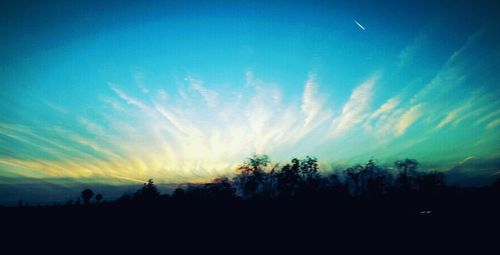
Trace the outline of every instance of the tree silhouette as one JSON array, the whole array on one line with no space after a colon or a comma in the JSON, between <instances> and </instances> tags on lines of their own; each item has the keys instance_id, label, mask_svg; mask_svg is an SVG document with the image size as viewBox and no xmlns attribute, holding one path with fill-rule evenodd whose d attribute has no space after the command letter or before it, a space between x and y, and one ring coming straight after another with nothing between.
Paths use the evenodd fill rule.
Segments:
<instances>
[{"instance_id":1,"label":"tree silhouette","mask_svg":"<svg viewBox=\"0 0 500 255\"><path fill-rule=\"evenodd\" d=\"M141 189L137 190L135 194L134 195L134 199L142 201L147 201L149 202L160 199L160 194L157 188L152 179L149 179L147 183L144 183L143 187Z\"/></svg>"},{"instance_id":2,"label":"tree silhouette","mask_svg":"<svg viewBox=\"0 0 500 255\"><path fill-rule=\"evenodd\" d=\"M386 193L388 188L391 184L392 176L388 174L386 170L378 166L374 160L370 159L364 167L362 172L362 176L364 188L364 195L372 197L379 197Z\"/></svg>"},{"instance_id":3,"label":"tree silhouette","mask_svg":"<svg viewBox=\"0 0 500 255\"><path fill-rule=\"evenodd\" d=\"M86 189L81 192L81 196L83 200L85 205L88 206L90 204L90 200L94 195L93 191L90 189Z\"/></svg>"},{"instance_id":4,"label":"tree silhouette","mask_svg":"<svg viewBox=\"0 0 500 255\"><path fill-rule=\"evenodd\" d=\"M356 165L352 167L350 167L344 171L344 174L346 178L346 184L351 192L355 195L360 195L362 192L361 171L363 171L363 167L360 165Z\"/></svg>"},{"instance_id":5,"label":"tree silhouette","mask_svg":"<svg viewBox=\"0 0 500 255\"><path fill-rule=\"evenodd\" d=\"M378 166L374 160L370 159L365 165L356 165L347 169L344 173L346 178L346 183L350 189L353 195L358 196L363 196L378 197L382 195L386 192L390 185L390 176L387 171Z\"/></svg>"},{"instance_id":6,"label":"tree silhouette","mask_svg":"<svg viewBox=\"0 0 500 255\"><path fill-rule=\"evenodd\" d=\"M307 156L302 161L296 158L292 159L291 164L284 165L279 172L274 172L277 185L277 192L280 197L286 199L294 197L298 195L309 195L320 189L321 177L318 171L318 166L317 159L313 157Z\"/></svg>"},{"instance_id":7,"label":"tree silhouette","mask_svg":"<svg viewBox=\"0 0 500 255\"><path fill-rule=\"evenodd\" d=\"M339 175L335 174L331 174L325 178L324 179L325 190L325 195L335 198L339 199L340 198L347 198L349 195L349 191L348 187L345 183L341 181Z\"/></svg>"},{"instance_id":8,"label":"tree silhouette","mask_svg":"<svg viewBox=\"0 0 500 255\"><path fill-rule=\"evenodd\" d=\"M320 177L318 171L318 166L317 159L314 157L306 156L306 158L300 161L300 173L304 181L309 182L315 180L316 180Z\"/></svg>"},{"instance_id":9,"label":"tree silhouette","mask_svg":"<svg viewBox=\"0 0 500 255\"><path fill-rule=\"evenodd\" d=\"M214 179L211 183L205 185L205 189L208 195L209 200L210 199L223 200L225 201L234 199L235 195L235 189L233 188L231 183L227 177L220 177L222 178L218 178Z\"/></svg>"},{"instance_id":10,"label":"tree silhouette","mask_svg":"<svg viewBox=\"0 0 500 255\"><path fill-rule=\"evenodd\" d=\"M318 191L320 187L320 176L318 170L318 166L317 159L314 157L306 156L306 158L300 161L300 166L299 171L301 176L301 180L300 191L303 195L309 196Z\"/></svg>"},{"instance_id":11,"label":"tree silhouette","mask_svg":"<svg viewBox=\"0 0 500 255\"><path fill-rule=\"evenodd\" d=\"M235 179L235 181L238 185L244 197L250 197L262 191L266 176L264 168L270 163L269 157L266 155L255 155L250 158L241 166L238 168L240 173Z\"/></svg>"},{"instance_id":12,"label":"tree silhouette","mask_svg":"<svg viewBox=\"0 0 500 255\"><path fill-rule=\"evenodd\" d=\"M413 159L410 159L406 158L408 159L397 161L395 163L396 169L400 170L399 171L399 174L396 181L399 188L403 190L404 192L408 192L414 189L417 181L417 174L416 170L419 164L417 160Z\"/></svg>"},{"instance_id":13,"label":"tree silhouette","mask_svg":"<svg viewBox=\"0 0 500 255\"><path fill-rule=\"evenodd\" d=\"M299 189L301 176L300 175L300 162L298 159L294 158L291 165L289 164L283 166L280 172L276 174L277 178L277 183L278 195L282 198L290 198L296 195L297 190Z\"/></svg>"}]
</instances>

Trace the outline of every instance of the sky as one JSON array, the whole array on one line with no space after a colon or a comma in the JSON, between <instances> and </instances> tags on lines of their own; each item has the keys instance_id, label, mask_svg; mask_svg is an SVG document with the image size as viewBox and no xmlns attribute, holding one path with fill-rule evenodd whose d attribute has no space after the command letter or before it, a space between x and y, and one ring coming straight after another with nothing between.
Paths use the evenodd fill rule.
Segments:
<instances>
[{"instance_id":1,"label":"sky","mask_svg":"<svg viewBox=\"0 0 500 255\"><path fill-rule=\"evenodd\" d=\"M495 180L500 172L500 41L498 7L493 1L325 1L128 1L2 1L0 8L0 184L7 185L29 179L65 183L70 182L141 183L152 177L159 183L203 182L219 176L234 173L234 167L253 154L267 154L274 162L288 162L292 157L317 156L323 171L339 166L361 163L373 158L382 164L389 164L397 159L414 158L421 162L421 169L461 173Z\"/></svg>"}]
</instances>

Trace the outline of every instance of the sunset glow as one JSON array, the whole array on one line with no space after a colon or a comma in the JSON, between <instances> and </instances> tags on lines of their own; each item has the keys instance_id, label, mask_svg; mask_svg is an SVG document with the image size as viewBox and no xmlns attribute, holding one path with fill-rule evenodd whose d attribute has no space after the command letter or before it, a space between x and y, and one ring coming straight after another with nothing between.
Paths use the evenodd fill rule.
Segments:
<instances>
[{"instance_id":1,"label":"sunset glow","mask_svg":"<svg viewBox=\"0 0 500 255\"><path fill-rule=\"evenodd\" d=\"M447 6L437 6L433 12L419 12L399 3L394 13L386 13L385 7L319 3L282 5L276 4L236 4L206 5L187 2L173 4L113 6L96 2L92 4L9 6L1 9L9 23L2 22L0 114L0 178L68 178L141 182L153 177L159 183L201 182L232 173L240 162L255 153L269 155L274 162L284 162L294 157L317 156L323 172L331 170L332 166L358 163L373 158L387 165L400 158L417 158L425 169L448 171L459 168L466 172L480 172L487 176L498 173L500 158L500 42L497 18L482 9L474 14L467 14L467 8L458 6L453 13Z\"/></svg>"}]
</instances>

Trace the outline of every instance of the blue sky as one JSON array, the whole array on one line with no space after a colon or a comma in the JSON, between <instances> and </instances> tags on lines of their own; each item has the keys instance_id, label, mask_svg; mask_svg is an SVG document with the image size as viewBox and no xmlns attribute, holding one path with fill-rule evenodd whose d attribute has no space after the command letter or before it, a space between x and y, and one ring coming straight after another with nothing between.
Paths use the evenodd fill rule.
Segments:
<instances>
[{"instance_id":1,"label":"blue sky","mask_svg":"<svg viewBox=\"0 0 500 255\"><path fill-rule=\"evenodd\" d=\"M385 164L407 157L419 159L426 170L455 171L483 175L492 180L499 174L500 83L500 42L498 8L493 2L444 1L438 4L428 1L394 3L390 1L310 1L298 2L178 1L135 3L131 1L72 1L13 1L2 3L0 65L0 176L4 178L66 178L141 182L151 177L163 183L197 182L233 172L235 165L254 153L268 153L274 161L285 162L293 157L318 156L323 169L362 162L372 157Z\"/></svg>"}]
</instances>

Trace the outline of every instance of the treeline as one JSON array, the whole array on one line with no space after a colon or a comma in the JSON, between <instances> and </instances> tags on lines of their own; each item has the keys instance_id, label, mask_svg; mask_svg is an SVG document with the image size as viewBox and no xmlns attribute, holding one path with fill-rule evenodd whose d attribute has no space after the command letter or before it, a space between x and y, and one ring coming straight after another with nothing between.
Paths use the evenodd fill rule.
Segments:
<instances>
[{"instance_id":1,"label":"treeline","mask_svg":"<svg viewBox=\"0 0 500 255\"><path fill-rule=\"evenodd\" d=\"M102 194L95 194L92 190L86 189L81 192L81 198L84 206L91 207L159 205L170 205L177 202L185 203L225 204L225 205L263 201L294 203L316 203L333 207L350 206L354 203L371 204L377 207L395 208L426 211L430 208L443 206L447 203L469 200L473 202L484 201L488 203L500 194L500 178L488 187L476 188L464 188L447 186L444 173L434 171L426 172L418 171L419 162L414 159L397 160L392 166L383 166L378 164L372 158L364 164L358 164L342 170L321 173L319 169L318 160L314 157L307 156L301 159L295 158L288 163L282 165L272 163L267 155L254 155L238 166L236 174L232 177L219 177L207 184L191 184L178 187L170 194L161 194L152 178L133 194L125 194L115 201L104 200ZM59 206L78 207L82 205L79 199ZM23 206L20 201L19 207Z\"/></svg>"},{"instance_id":2,"label":"treeline","mask_svg":"<svg viewBox=\"0 0 500 255\"><path fill-rule=\"evenodd\" d=\"M447 186L444 174L436 171L424 172L418 171L419 162L414 159L397 160L392 167L384 167L379 165L371 158L367 163L351 166L344 170L330 173L320 173L317 158L308 156L302 159L293 158L290 163L282 165L272 163L267 155L254 155L238 167L235 177L219 177L208 183L201 185L192 185L184 188L179 187L171 194L161 194L151 179L133 194L126 194L116 201L120 204L145 204L158 202L179 201L217 202L254 201L264 201L335 202L339 204L348 201L366 201L371 202L390 201L405 204L412 203L420 208L427 208L459 194L470 193L485 195L498 194L500 189L500 178L492 186L475 189L469 189Z\"/></svg>"},{"instance_id":3,"label":"treeline","mask_svg":"<svg viewBox=\"0 0 500 255\"><path fill-rule=\"evenodd\" d=\"M85 237L77 240L106 240L114 236L132 236L131 244L137 237L147 239L147 243L162 243L168 240L188 239L196 246L198 240L211 240L211 244L232 243L244 247L267 243L294 249L296 243L309 243L311 248L320 243L329 244L346 236L348 240L355 240L357 245L366 243L357 240L377 240L386 247L389 241L407 242L408 248L421 244L408 236L425 237L425 243L429 240L442 240L443 236L457 238L472 235L491 233L498 229L500 210L500 179L488 186L473 188L447 186L444 173L418 171L419 162L412 159L398 160L391 166L382 166L373 160L333 172L320 172L317 159L313 157L296 158L283 165L273 164L266 155L254 155L239 166L234 176L217 178L206 184L181 185L170 194L162 194L151 179L136 191L111 201L89 189L82 190L81 199L64 205L3 207L0 212L12 231L20 231L24 239L25 233L35 233L36 238L47 236L48 230L68 238L84 233ZM150 242L153 236L160 238L157 242Z\"/></svg>"}]
</instances>

